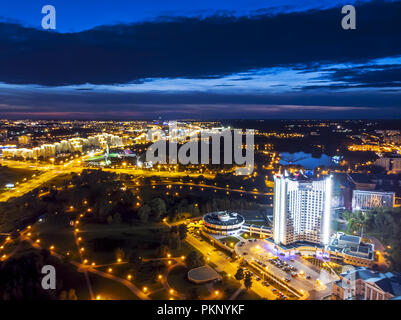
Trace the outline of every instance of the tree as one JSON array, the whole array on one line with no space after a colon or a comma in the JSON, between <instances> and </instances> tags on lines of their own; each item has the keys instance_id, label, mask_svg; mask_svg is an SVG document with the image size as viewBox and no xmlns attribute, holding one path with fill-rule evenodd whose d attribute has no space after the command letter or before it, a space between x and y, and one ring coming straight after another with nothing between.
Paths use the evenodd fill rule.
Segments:
<instances>
[{"instance_id":1,"label":"tree","mask_svg":"<svg viewBox=\"0 0 401 320\"><path fill-rule=\"evenodd\" d=\"M238 269L235 275L236 280L240 281L244 279L244 270L242 268L238 268Z\"/></svg>"},{"instance_id":2,"label":"tree","mask_svg":"<svg viewBox=\"0 0 401 320\"><path fill-rule=\"evenodd\" d=\"M62 290L59 297L59 300L78 300L78 298L76 294L75 289L70 289L68 292L68 294L66 290Z\"/></svg>"},{"instance_id":3,"label":"tree","mask_svg":"<svg viewBox=\"0 0 401 320\"><path fill-rule=\"evenodd\" d=\"M170 253L170 249L167 246L163 245L159 248L159 257L164 258L166 258L169 253Z\"/></svg>"},{"instance_id":4,"label":"tree","mask_svg":"<svg viewBox=\"0 0 401 320\"><path fill-rule=\"evenodd\" d=\"M173 234L173 236L169 237L169 246L172 250L176 250L180 249L181 245L181 240L180 240L178 235L177 234Z\"/></svg>"},{"instance_id":5,"label":"tree","mask_svg":"<svg viewBox=\"0 0 401 320\"><path fill-rule=\"evenodd\" d=\"M250 273L248 271L245 275L244 281L244 285L247 290L249 290L252 286L252 277Z\"/></svg>"},{"instance_id":6,"label":"tree","mask_svg":"<svg viewBox=\"0 0 401 320\"><path fill-rule=\"evenodd\" d=\"M109 225L112 224L113 220L112 216L110 214L107 218L107 222Z\"/></svg>"},{"instance_id":7,"label":"tree","mask_svg":"<svg viewBox=\"0 0 401 320\"><path fill-rule=\"evenodd\" d=\"M187 233L188 229L186 224L180 224L178 230L180 240L185 240L187 236Z\"/></svg>"},{"instance_id":8,"label":"tree","mask_svg":"<svg viewBox=\"0 0 401 320\"><path fill-rule=\"evenodd\" d=\"M117 212L117 214L116 212L113 216L113 223L116 224L121 224L122 221L121 214Z\"/></svg>"},{"instance_id":9,"label":"tree","mask_svg":"<svg viewBox=\"0 0 401 320\"><path fill-rule=\"evenodd\" d=\"M124 259L124 255L125 255L123 250L121 248L117 248L115 251L115 255L117 260L119 259L123 260Z\"/></svg>"},{"instance_id":10,"label":"tree","mask_svg":"<svg viewBox=\"0 0 401 320\"><path fill-rule=\"evenodd\" d=\"M361 211L353 212L349 212L345 211L343 214L343 218L348 221L347 226L347 230L349 233L360 232L361 232L363 227L365 229L366 224L368 220L368 215L365 213Z\"/></svg>"},{"instance_id":11,"label":"tree","mask_svg":"<svg viewBox=\"0 0 401 320\"><path fill-rule=\"evenodd\" d=\"M193 251L189 253L186 259L186 263L188 268L191 269L203 266L205 265L204 257L197 252L195 251Z\"/></svg>"},{"instance_id":12,"label":"tree","mask_svg":"<svg viewBox=\"0 0 401 320\"><path fill-rule=\"evenodd\" d=\"M189 297L190 300L198 300L200 296L200 293L198 288L194 288L190 290Z\"/></svg>"},{"instance_id":13,"label":"tree","mask_svg":"<svg viewBox=\"0 0 401 320\"><path fill-rule=\"evenodd\" d=\"M68 293L68 300L78 300L78 298L76 294L75 289L70 289Z\"/></svg>"},{"instance_id":14,"label":"tree","mask_svg":"<svg viewBox=\"0 0 401 320\"><path fill-rule=\"evenodd\" d=\"M139 210L138 214L139 218L142 223L146 223L149 219L149 217L151 213L151 207L145 204Z\"/></svg>"},{"instance_id":15,"label":"tree","mask_svg":"<svg viewBox=\"0 0 401 320\"><path fill-rule=\"evenodd\" d=\"M160 221L161 217L162 216L166 214L166 206L165 201L159 198L156 198L151 201L151 205L152 217L154 221Z\"/></svg>"},{"instance_id":16,"label":"tree","mask_svg":"<svg viewBox=\"0 0 401 320\"><path fill-rule=\"evenodd\" d=\"M45 263L42 255L34 251L30 251L21 256L13 257L1 263L0 264L0 300L42 300L57 299L59 293L55 290L43 290L41 283L43 276L41 271L42 267Z\"/></svg>"},{"instance_id":17,"label":"tree","mask_svg":"<svg viewBox=\"0 0 401 320\"><path fill-rule=\"evenodd\" d=\"M59 298L59 300L67 300L67 293L64 289L63 291L61 291Z\"/></svg>"},{"instance_id":18,"label":"tree","mask_svg":"<svg viewBox=\"0 0 401 320\"><path fill-rule=\"evenodd\" d=\"M40 251L40 255L42 256L44 261L46 262L51 253L50 252L48 249L41 249Z\"/></svg>"},{"instance_id":19,"label":"tree","mask_svg":"<svg viewBox=\"0 0 401 320\"><path fill-rule=\"evenodd\" d=\"M140 269L142 265L142 258L137 254L138 253L134 251L130 253L129 258L129 262L132 266L135 271L138 272Z\"/></svg>"}]
</instances>

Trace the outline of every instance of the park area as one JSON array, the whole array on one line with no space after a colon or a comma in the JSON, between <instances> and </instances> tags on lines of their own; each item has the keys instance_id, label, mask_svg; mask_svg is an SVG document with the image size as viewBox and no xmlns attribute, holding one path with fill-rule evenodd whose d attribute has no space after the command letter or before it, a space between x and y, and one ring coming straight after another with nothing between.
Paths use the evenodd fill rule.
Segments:
<instances>
[{"instance_id":1,"label":"park area","mask_svg":"<svg viewBox=\"0 0 401 320\"><path fill-rule=\"evenodd\" d=\"M40 171L26 169L22 169L10 168L4 166L0 166L0 191L5 189L6 184L11 184L15 185L18 183L23 183L25 178L26 180L24 181L31 179L34 174L39 175Z\"/></svg>"}]
</instances>

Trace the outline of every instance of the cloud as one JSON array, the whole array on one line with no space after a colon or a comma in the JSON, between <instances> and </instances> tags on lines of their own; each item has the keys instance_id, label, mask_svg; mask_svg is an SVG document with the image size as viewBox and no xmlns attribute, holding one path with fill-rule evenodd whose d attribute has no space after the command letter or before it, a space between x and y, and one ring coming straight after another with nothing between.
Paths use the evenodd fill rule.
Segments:
<instances>
[{"instance_id":1,"label":"cloud","mask_svg":"<svg viewBox=\"0 0 401 320\"><path fill-rule=\"evenodd\" d=\"M0 82L12 84L36 84L48 86L57 86L87 84L116 84L139 83L144 79L159 78L174 78L211 79L262 68L282 67L317 68L323 63L360 62L378 58L397 55L401 52L401 2L380 2L357 4L357 30L342 30L340 22L342 17L340 8L302 12L282 13L275 15L255 15L247 17L234 17L226 14L200 18L175 17L128 25L101 26L87 31L63 34L33 29L10 23L0 23Z\"/></svg>"},{"instance_id":2,"label":"cloud","mask_svg":"<svg viewBox=\"0 0 401 320\"><path fill-rule=\"evenodd\" d=\"M340 94L334 91L323 92L319 91L295 91L283 93L248 93L234 92L220 93L187 91L189 92L122 92L94 90L88 91L64 90L53 88L37 88L26 86L24 90L18 86L8 86L7 90L0 90L0 100L6 107L0 109L0 116L7 118L31 118L98 119L154 119L160 117L164 119L190 118L205 119L247 119L292 118L314 119L329 118L345 119L354 118L401 118L401 95L397 92L376 93L358 89Z\"/></svg>"}]
</instances>

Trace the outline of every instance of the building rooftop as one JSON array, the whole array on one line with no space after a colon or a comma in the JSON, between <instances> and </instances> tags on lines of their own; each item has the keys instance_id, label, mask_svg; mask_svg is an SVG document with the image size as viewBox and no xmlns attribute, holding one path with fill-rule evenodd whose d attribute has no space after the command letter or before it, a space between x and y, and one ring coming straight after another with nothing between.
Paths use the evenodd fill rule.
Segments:
<instances>
[{"instance_id":1,"label":"building rooftop","mask_svg":"<svg viewBox=\"0 0 401 320\"><path fill-rule=\"evenodd\" d=\"M369 175L360 173L349 173L350 178L351 178L354 183L361 183L374 184L374 183Z\"/></svg>"},{"instance_id":2,"label":"building rooftop","mask_svg":"<svg viewBox=\"0 0 401 320\"><path fill-rule=\"evenodd\" d=\"M276 244L272 238L268 238L270 239L264 239L268 242L272 244L283 251L287 251L288 250L293 249L304 246L308 246L323 249L324 247L324 246L320 244L309 242L303 241L299 241L286 245L280 244Z\"/></svg>"},{"instance_id":3,"label":"building rooftop","mask_svg":"<svg viewBox=\"0 0 401 320\"><path fill-rule=\"evenodd\" d=\"M358 268L341 273L341 277L356 280L360 279L366 282L373 283L377 286L383 291L389 293L395 297L393 298L399 300L401 297L401 275L397 273L393 273L389 272L385 273L380 273L376 271L371 270L364 267L360 267ZM342 286L343 282L339 280L335 282L337 285Z\"/></svg>"},{"instance_id":4,"label":"building rooftop","mask_svg":"<svg viewBox=\"0 0 401 320\"><path fill-rule=\"evenodd\" d=\"M240 224L244 223L245 220L244 217L235 212L220 211L218 212L213 212L206 214L203 218L203 220L207 223L217 225L226 226Z\"/></svg>"},{"instance_id":5,"label":"building rooftop","mask_svg":"<svg viewBox=\"0 0 401 320\"><path fill-rule=\"evenodd\" d=\"M332 251L339 252L352 256L359 257L372 260L374 257L374 245L370 243L364 243L361 241L361 237L358 236L348 235L341 232L338 232L333 234L330 238L329 244L327 248Z\"/></svg>"},{"instance_id":6,"label":"building rooftop","mask_svg":"<svg viewBox=\"0 0 401 320\"><path fill-rule=\"evenodd\" d=\"M339 239L340 241L344 241L351 242L357 244L359 244L361 242L361 238L358 236L348 235L344 234L340 234Z\"/></svg>"}]
</instances>

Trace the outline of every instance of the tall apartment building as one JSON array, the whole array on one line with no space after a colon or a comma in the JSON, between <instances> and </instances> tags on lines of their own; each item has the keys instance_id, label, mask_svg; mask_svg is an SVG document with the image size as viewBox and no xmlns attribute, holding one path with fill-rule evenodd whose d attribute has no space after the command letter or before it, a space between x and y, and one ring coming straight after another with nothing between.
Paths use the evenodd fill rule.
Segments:
<instances>
[{"instance_id":1,"label":"tall apartment building","mask_svg":"<svg viewBox=\"0 0 401 320\"><path fill-rule=\"evenodd\" d=\"M353 190L352 207L352 211L366 210L370 210L377 207L394 207L395 201L395 193L393 192L371 191L361 190Z\"/></svg>"},{"instance_id":2,"label":"tall apartment building","mask_svg":"<svg viewBox=\"0 0 401 320\"><path fill-rule=\"evenodd\" d=\"M86 138L73 138L52 144L44 144L39 147L37 147L30 149L25 148L11 149L3 149L3 158L11 158L20 157L26 159L38 159L39 157L48 158L56 156L58 154L66 153L70 153L78 151L82 152L84 147L90 147L92 146L105 148L107 145L112 146L118 146L123 145L121 137L114 135L106 133L102 133L97 135Z\"/></svg>"},{"instance_id":3,"label":"tall apartment building","mask_svg":"<svg viewBox=\"0 0 401 320\"><path fill-rule=\"evenodd\" d=\"M330 176L320 179L312 179L307 177L301 172L294 175L289 175L286 171L283 175L279 174L274 177L275 186L274 191L273 228L273 239L276 244L287 245L295 242L302 241L320 244L328 244L330 233L332 186L332 177Z\"/></svg>"}]
</instances>

